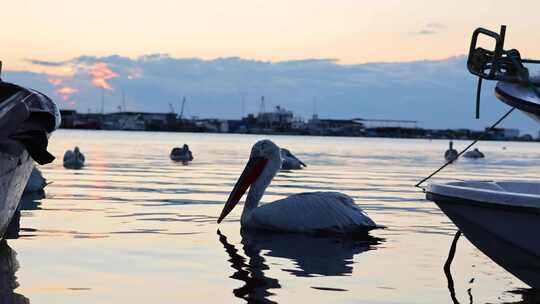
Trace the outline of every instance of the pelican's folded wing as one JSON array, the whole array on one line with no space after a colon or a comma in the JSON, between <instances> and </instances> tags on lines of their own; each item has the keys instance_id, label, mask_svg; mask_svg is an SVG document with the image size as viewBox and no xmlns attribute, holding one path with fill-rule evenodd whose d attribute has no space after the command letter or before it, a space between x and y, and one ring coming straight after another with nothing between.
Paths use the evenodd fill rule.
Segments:
<instances>
[{"instance_id":1,"label":"pelican's folded wing","mask_svg":"<svg viewBox=\"0 0 540 304\"><path fill-rule=\"evenodd\" d=\"M250 216L250 225L258 229L298 232L316 233L319 232L342 233L349 233L361 230L370 230L379 227L354 202L352 198L344 194L336 192L315 192L309 193L296 194L284 199L260 206L253 211Z\"/></svg>"}]
</instances>

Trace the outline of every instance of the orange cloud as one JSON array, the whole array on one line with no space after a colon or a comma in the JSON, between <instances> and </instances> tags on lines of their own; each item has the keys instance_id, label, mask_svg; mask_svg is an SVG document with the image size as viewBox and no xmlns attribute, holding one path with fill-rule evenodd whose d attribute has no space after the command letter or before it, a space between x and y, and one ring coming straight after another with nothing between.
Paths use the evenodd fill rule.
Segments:
<instances>
[{"instance_id":1,"label":"orange cloud","mask_svg":"<svg viewBox=\"0 0 540 304\"><path fill-rule=\"evenodd\" d=\"M100 88L108 90L112 90L113 89L110 83L108 83L108 80L118 77L118 74L114 73L107 65L106 63L96 63L90 67L90 74L93 78L92 80L92 84Z\"/></svg>"},{"instance_id":2,"label":"orange cloud","mask_svg":"<svg viewBox=\"0 0 540 304\"><path fill-rule=\"evenodd\" d=\"M59 78L48 77L48 82L54 86L57 86L63 83L63 80Z\"/></svg>"},{"instance_id":3,"label":"orange cloud","mask_svg":"<svg viewBox=\"0 0 540 304\"><path fill-rule=\"evenodd\" d=\"M67 87L63 87L57 90L58 93L61 94L67 95L71 95L78 92L79 90L77 88L66 86Z\"/></svg>"},{"instance_id":4,"label":"orange cloud","mask_svg":"<svg viewBox=\"0 0 540 304\"><path fill-rule=\"evenodd\" d=\"M78 92L80 90L78 89L73 87L65 86L56 90L56 93L58 93L64 101L68 101L70 98L70 96Z\"/></svg>"}]
</instances>

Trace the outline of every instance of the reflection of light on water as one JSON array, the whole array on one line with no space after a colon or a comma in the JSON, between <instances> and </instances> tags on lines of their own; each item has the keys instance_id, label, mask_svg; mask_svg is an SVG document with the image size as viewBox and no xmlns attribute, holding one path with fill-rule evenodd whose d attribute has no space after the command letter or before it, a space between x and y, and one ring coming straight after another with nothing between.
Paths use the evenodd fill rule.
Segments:
<instances>
[{"instance_id":1,"label":"reflection of light on water","mask_svg":"<svg viewBox=\"0 0 540 304\"><path fill-rule=\"evenodd\" d=\"M46 188L46 197L35 201L22 211L20 239L9 241L17 250L22 267L18 273L24 283L18 291L38 302L80 302L74 297L82 293L91 303L206 302L237 302L230 290L244 287L245 281L231 280L231 259L216 235L216 217L247 160L250 148L256 140L266 136L135 132L59 130L52 136L49 149L57 156L78 144L87 157L87 167L79 171L64 170L61 161L42 167L43 174L52 184ZM353 197L374 220L390 228L371 234L386 240L379 244L324 242L303 246L307 241L257 236L253 239L239 233L240 207L219 228L244 260L239 265L248 276L261 279L257 294L272 293L264 298L281 304L301 300L311 303L379 302L384 303L445 303L449 302L446 278L441 269L455 226L412 185L441 164L447 142L441 141L274 136L273 141L288 148L309 166L303 170L279 173L262 202L268 202L305 191L342 191ZM467 303L465 289L472 287L476 303L493 303L516 302L522 295L505 292L525 287L472 247L466 239L462 239L452 269L456 289L461 302ZM499 142L482 143L481 150L489 156L482 165L469 162L457 162L441 174L440 179L467 178L538 178L539 153L535 144L505 143L507 150L501 150ZM177 165L168 160L171 147L187 142L197 159L188 166ZM244 297L250 295L249 288L243 288ZM302 248L318 248L305 253ZM475 276L474 284L467 283Z\"/></svg>"}]
</instances>

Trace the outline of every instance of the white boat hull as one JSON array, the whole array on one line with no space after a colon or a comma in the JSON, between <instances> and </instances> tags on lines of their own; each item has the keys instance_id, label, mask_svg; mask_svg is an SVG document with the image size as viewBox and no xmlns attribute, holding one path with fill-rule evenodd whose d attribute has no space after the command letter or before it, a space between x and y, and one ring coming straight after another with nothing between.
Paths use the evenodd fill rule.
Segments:
<instances>
[{"instance_id":1,"label":"white boat hull","mask_svg":"<svg viewBox=\"0 0 540 304\"><path fill-rule=\"evenodd\" d=\"M504 198L511 199L505 203L497 195L497 191L482 189L468 190L487 193L486 200L480 200L481 195L455 191L447 191L443 188L432 187L427 193L427 199L435 202L440 208L454 223L460 229L470 242L499 265L533 288L540 288L540 238L537 233L540 229L540 201L532 194L521 194L526 200L512 199L508 193L502 193ZM468 200L467 196L475 198Z\"/></svg>"},{"instance_id":2,"label":"white boat hull","mask_svg":"<svg viewBox=\"0 0 540 304\"><path fill-rule=\"evenodd\" d=\"M8 142L0 142L0 238L3 238L5 232L16 210L29 177L34 166L34 162L22 145L17 142L10 141Z\"/></svg>"}]
</instances>

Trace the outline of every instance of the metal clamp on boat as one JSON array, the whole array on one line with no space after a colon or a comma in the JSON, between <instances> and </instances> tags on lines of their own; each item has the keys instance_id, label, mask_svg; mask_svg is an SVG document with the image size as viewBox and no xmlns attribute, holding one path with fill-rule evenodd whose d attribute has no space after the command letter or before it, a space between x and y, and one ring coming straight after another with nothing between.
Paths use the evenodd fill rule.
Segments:
<instances>
[{"instance_id":1,"label":"metal clamp on boat","mask_svg":"<svg viewBox=\"0 0 540 304\"><path fill-rule=\"evenodd\" d=\"M502 25L499 34L483 28L479 28L474 31L471 41L467 63L467 67L470 72L479 77L478 83L476 103L476 118L479 118L481 89L483 79L499 81L495 90L495 93L498 98L509 105L532 115L537 120L540 114L540 77L531 77L528 68L523 64L540 64L540 60L522 59L520 52L516 49L504 50L504 44L505 40L506 26ZM477 46L480 35L484 35L492 38L495 42L495 47L492 51Z\"/></svg>"},{"instance_id":2,"label":"metal clamp on boat","mask_svg":"<svg viewBox=\"0 0 540 304\"><path fill-rule=\"evenodd\" d=\"M55 103L45 95L39 92L13 84L5 82L0 79L0 237L2 237L16 209L28 179L34 166L34 161L40 164L51 163L55 159L47 150L49 135L60 126L60 113Z\"/></svg>"},{"instance_id":3,"label":"metal clamp on boat","mask_svg":"<svg viewBox=\"0 0 540 304\"><path fill-rule=\"evenodd\" d=\"M471 243L498 264L527 284L534 288L540 288L540 240L537 234L540 227L540 181L463 181L462 182L432 183L426 188L426 198L436 203L439 207L463 233ZM472 37L467 66L470 72L479 77L477 96L477 118L479 114L480 92L483 79L498 81L495 90L496 97L505 103L524 112L540 123L540 78L530 76L525 63L538 64L538 60L522 59L520 53L516 49L504 50L505 26L502 26L499 34L482 28L475 30ZM477 46L479 35L487 35L495 40L495 50L487 50Z\"/></svg>"}]
</instances>

